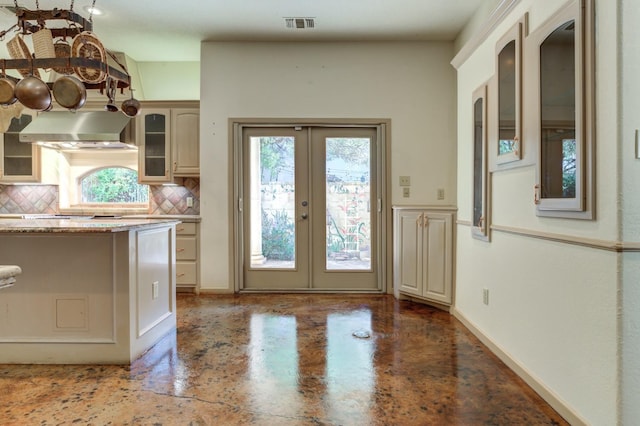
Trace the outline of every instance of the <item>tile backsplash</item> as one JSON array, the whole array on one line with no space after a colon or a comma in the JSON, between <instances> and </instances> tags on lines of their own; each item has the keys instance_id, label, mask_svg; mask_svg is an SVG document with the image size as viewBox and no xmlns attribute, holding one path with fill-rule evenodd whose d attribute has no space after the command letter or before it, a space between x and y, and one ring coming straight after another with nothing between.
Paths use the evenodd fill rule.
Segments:
<instances>
[{"instance_id":1,"label":"tile backsplash","mask_svg":"<svg viewBox=\"0 0 640 426\"><path fill-rule=\"evenodd\" d=\"M0 185L0 214L55 214L59 212L58 195L58 186L54 185ZM200 214L199 191L199 178L184 178L181 186L168 186L154 185L150 186L149 214L160 215L196 215ZM193 207L188 207L187 200L190 196L193 200Z\"/></svg>"},{"instance_id":2,"label":"tile backsplash","mask_svg":"<svg viewBox=\"0 0 640 426\"><path fill-rule=\"evenodd\" d=\"M200 205L199 200L200 196L199 189L199 178L185 178L181 186L151 186L150 203L149 214L173 214L198 215L200 212ZM193 206L188 208L187 203L187 197L193 198Z\"/></svg>"},{"instance_id":3,"label":"tile backsplash","mask_svg":"<svg viewBox=\"0 0 640 426\"><path fill-rule=\"evenodd\" d=\"M58 186L54 185L0 185L0 214L38 214L42 213L47 214L54 214L58 212Z\"/></svg>"}]
</instances>

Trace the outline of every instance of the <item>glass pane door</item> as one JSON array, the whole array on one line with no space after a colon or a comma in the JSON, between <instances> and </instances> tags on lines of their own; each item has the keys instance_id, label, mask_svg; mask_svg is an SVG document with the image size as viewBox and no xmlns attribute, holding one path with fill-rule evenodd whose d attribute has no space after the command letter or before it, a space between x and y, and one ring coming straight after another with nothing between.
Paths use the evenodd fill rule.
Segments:
<instances>
[{"instance_id":1,"label":"glass pane door","mask_svg":"<svg viewBox=\"0 0 640 426\"><path fill-rule=\"evenodd\" d=\"M307 131L288 128L257 128L245 130L243 136L243 184L244 282L244 287L248 289L305 289L309 287L308 244L309 237L308 226L308 214Z\"/></svg>"},{"instance_id":2,"label":"glass pane door","mask_svg":"<svg viewBox=\"0 0 640 426\"><path fill-rule=\"evenodd\" d=\"M243 289L268 290L378 290L376 269L378 211L377 207L376 128L326 128L322 127L264 128L243 129L242 147Z\"/></svg>"}]
</instances>

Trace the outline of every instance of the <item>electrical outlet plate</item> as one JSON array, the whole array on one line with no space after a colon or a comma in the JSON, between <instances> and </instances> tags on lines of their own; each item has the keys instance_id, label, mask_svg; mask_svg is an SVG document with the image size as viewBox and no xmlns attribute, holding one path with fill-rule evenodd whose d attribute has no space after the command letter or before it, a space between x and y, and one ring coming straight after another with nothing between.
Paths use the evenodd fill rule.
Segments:
<instances>
[{"instance_id":1,"label":"electrical outlet plate","mask_svg":"<svg viewBox=\"0 0 640 426\"><path fill-rule=\"evenodd\" d=\"M152 283L152 299L157 299L159 295L159 283L160 282L156 281Z\"/></svg>"},{"instance_id":2,"label":"electrical outlet plate","mask_svg":"<svg viewBox=\"0 0 640 426\"><path fill-rule=\"evenodd\" d=\"M410 180L410 176L400 176L399 179L399 185L402 186L409 186L411 185Z\"/></svg>"},{"instance_id":3,"label":"electrical outlet plate","mask_svg":"<svg viewBox=\"0 0 640 426\"><path fill-rule=\"evenodd\" d=\"M186 200L187 207L193 207L193 197L187 197Z\"/></svg>"}]
</instances>

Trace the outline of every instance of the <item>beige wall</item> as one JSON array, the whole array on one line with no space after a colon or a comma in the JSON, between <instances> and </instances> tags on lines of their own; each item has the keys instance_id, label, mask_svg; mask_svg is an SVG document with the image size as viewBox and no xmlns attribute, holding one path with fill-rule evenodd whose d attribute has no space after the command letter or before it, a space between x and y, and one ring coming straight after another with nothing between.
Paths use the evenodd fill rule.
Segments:
<instances>
[{"instance_id":1,"label":"beige wall","mask_svg":"<svg viewBox=\"0 0 640 426\"><path fill-rule=\"evenodd\" d=\"M449 65L453 50L452 43L210 43L202 44L201 115L201 192L202 238L202 289L231 290L233 283L229 273L230 255L229 226L229 117L390 118L392 131L392 202L450 204L455 203L455 71ZM397 182L399 174L412 176L412 198L401 198ZM437 188L445 188L446 200L437 201Z\"/></svg>"},{"instance_id":2,"label":"beige wall","mask_svg":"<svg viewBox=\"0 0 640 426\"><path fill-rule=\"evenodd\" d=\"M461 224L458 228L457 257L456 310L552 395L569 409L574 418L592 424L617 424L619 415L618 301L620 286L620 255L614 252L493 231L490 244L472 239L469 227ZM597 0L597 78L596 221L543 218L536 216L533 201L533 187L535 183L535 156L523 163L523 167L492 173L492 192L493 224L541 234L554 234L560 238L588 238L614 243L618 241L620 226L618 208L619 195L617 130L618 124L617 83L616 8ZM495 73L495 42L527 11L530 15L530 27L533 31L564 3L556 0L522 0L506 18L458 69L458 219L470 222L472 191L471 93ZM524 122L524 150L536 150L536 141L526 139L528 122ZM483 305L482 288L490 290L490 304ZM524 98L524 109L531 107ZM637 232L632 240L639 241Z\"/></svg>"}]
</instances>

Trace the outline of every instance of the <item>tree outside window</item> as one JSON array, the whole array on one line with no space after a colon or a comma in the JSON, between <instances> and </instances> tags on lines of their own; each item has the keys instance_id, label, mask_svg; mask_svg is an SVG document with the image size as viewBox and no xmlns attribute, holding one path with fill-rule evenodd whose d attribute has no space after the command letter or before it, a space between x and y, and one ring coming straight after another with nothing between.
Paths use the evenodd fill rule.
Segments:
<instances>
[{"instance_id":1,"label":"tree outside window","mask_svg":"<svg viewBox=\"0 0 640 426\"><path fill-rule=\"evenodd\" d=\"M149 186L138 184L138 173L134 170L122 167L110 167L108 168L103 168L85 175L80 181L81 197L81 203L110 203L114 204L141 203L148 203L149 199Z\"/></svg>"}]
</instances>

